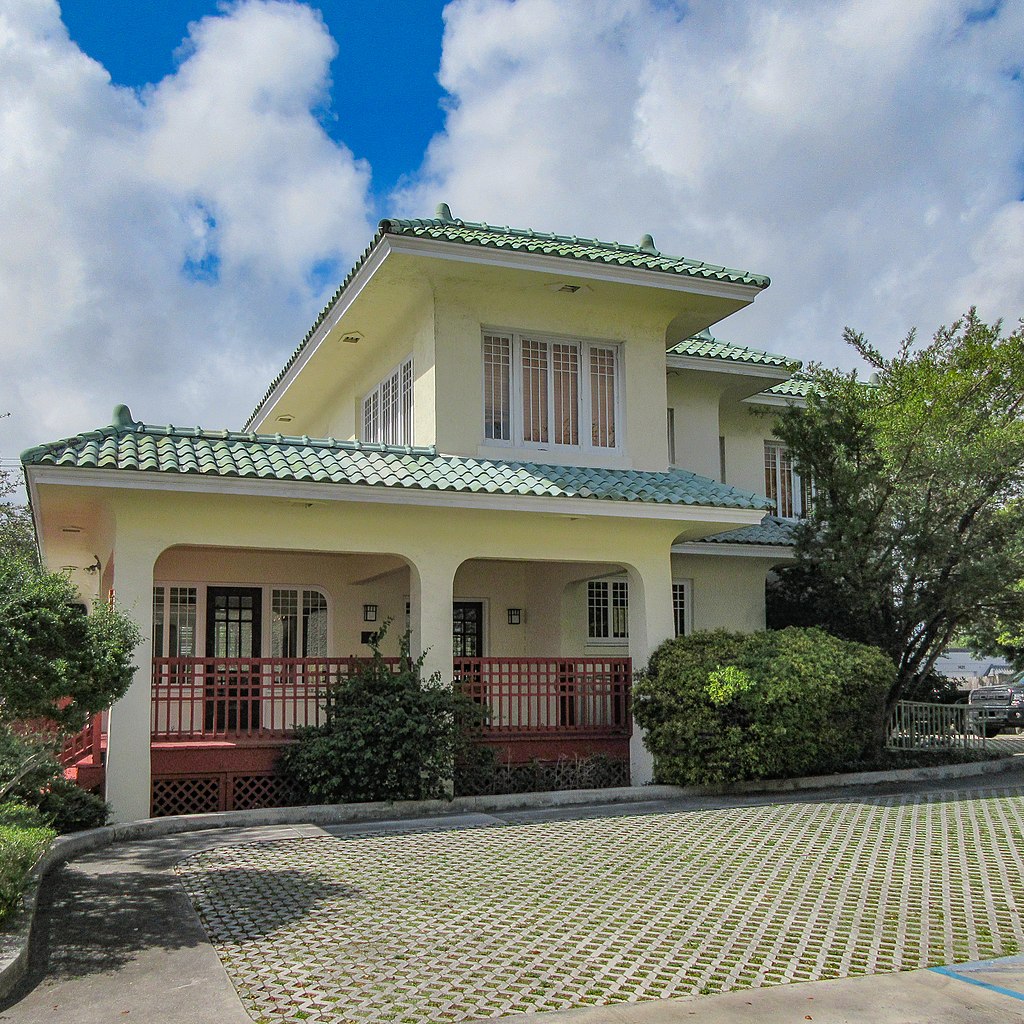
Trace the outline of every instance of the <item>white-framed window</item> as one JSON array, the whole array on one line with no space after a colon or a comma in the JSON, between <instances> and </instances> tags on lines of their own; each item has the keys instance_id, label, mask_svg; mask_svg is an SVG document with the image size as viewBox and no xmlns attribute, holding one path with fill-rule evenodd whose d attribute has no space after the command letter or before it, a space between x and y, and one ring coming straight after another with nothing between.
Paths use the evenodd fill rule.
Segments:
<instances>
[{"instance_id":1,"label":"white-framed window","mask_svg":"<svg viewBox=\"0 0 1024 1024\"><path fill-rule=\"evenodd\" d=\"M688 635L692 630L692 580L686 579L674 579L672 583L672 605L675 636L681 636Z\"/></svg>"},{"instance_id":2,"label":"white-framed window","mask_svg":"<svg viewBox=\"0 0 1024 1024\"><path fill-rule=\"evenodd\" d=\"M271 592L270 652L273 657L291 658L326 657L328 650L328 609L326 596L317 589L275 588Z\"/></svg>"},{"instance_id":3,"label":"white-framed window","mask_svg":"<svg viewBox=\"0 0 1024 1024\"><path fill-rule=\"evenodd\" d=\"M364 398L362 404L362 438L363 442L403 446L413 444L413 361L411 355L391 372L371 391Z\"/></svg>"},{"instance_id":4,"label":"white-framed window","mask_svg":"<svg viewBox=\"0 0 1024 1024\"><path fill-rule=\"evenodd\" d=\"M596 642L624 642L628 640L628 584L626 580L613 580L592 580L587 583L588 607L588 640Z\"/></svg>"},{"instance_id":5,"label":"white-framed window","mask_svg":"<svg viewBox=\"0 0 1024 1024\"><path fill-rule=\"evenodd\" d=\"M811 491L810 482L804 480L796 473L792 457L786 446L780 442L765 440L764 445L765 495L776 502L776 515L785 518L798 518L805 514L808 508Z\"/></svg>"},{"instance_id":6,"label":"white-framed window","mask_svg":"<svg viewBox=\"0 0 1024 1024\"><path fill-rule=\"evenodd\" d=\"M285 658L327 657L329 653L329 607L327 595L316 586L243 584L259 591L260 648L265 656ZM207 587L217 587L213 581L201 585L169 582L156 582L153 591L153 657L207 657Z\"/></svg>"},{"instance_id":7,"label":"white-framed window","mask_svg":"<svg viewBox=\"0 0 1024 1024\"><path fill-rule=\"evenodd\" d=\"M513 332L484 330L482 339L484 438L491 443L537 447L573 447L596 451L618 450L621 446L621 360L620 345Z\"/></svg>"},{"instance_id":8,"label":"white-framed window","mask_svg":"<svg viewBox=\"0 0 1024 1024\"><path fill-rule=\"evenodd\" d=\"M195 657L197 653L197 630L198 592L196 586L185 586L158 584L153 587L153 657Z\"/></svg>"},{"instance_id":9,"label":"white-framed window","mask_svg":"<svg viewBox=\"0 0 1024 1024\"><path fill-rule=\"evenodd\" d=\"M674 466L676 462L675 423L675 411L673 407L667 407L667 431L668 461L670 466Z\"/></svg>"}]
</instances>

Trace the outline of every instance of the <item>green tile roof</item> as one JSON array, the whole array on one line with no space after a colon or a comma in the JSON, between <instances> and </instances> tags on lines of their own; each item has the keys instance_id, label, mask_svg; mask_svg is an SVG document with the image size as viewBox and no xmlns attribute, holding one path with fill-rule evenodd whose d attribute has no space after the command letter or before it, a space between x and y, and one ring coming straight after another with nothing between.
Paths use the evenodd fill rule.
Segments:
<instances>
[{"instance_id":1,"label":"green tile roof","mask_svg":"<svg viewBox=\"0 0 1024 1024\"><path fill-rule=\"evenodd\" d=\"M385 219L380 222L380 231L386 234L405 235L485 248L515 251L559 257L577 261L615 265L659 272L677 276L711 279L766 288L771 280L766 276L675 256L666 255L657 250L650 235L645 235L639 244L626 244L481 223L468 222L453 218L444 204L438 210L439 216L432 219Z\"/></svg>"},{"instance_id":2,"label":"green tile roof","mask_svg":"<svg viewBox=\"0 0 1024 1024\"><path fill-rule=\"evenodd\" d=\"M686 471L649 472L522 463L438 455L433 448L402 448L335 440L148 425L134 422L125 406L115 409L115 423L65 440L32 448L22 454L23 465L188 474L286 481L313 482L454 492L597 499L677 505L693 505L756 510L772 507L767 498L727 486Z\"/></svg>"},{"instance_id":3,"label":"green tile roof","mask_svg":"<svg viewBox=\"0 0 1024 1024\"><path fill-rule=\"evenodd\" d=\"M788 380L784 381L761 393L765 395L783 397L799 397L806 398L814 389L812 381L806 377L798 374ZM753 400L760 396L755 396Z\"/></svg>"},{"instance_id":4,"label":"green tile roof","mask_svg":"<svg viewBox=\"0 0 1024 1024\"><path fill-rule=\"evenodd\" d=\"M772 367L777 367L784 370L792 370L799 366L798 362L786 356L748 347L736 345L718 340L707 329L697 335L680 341L667 350L667 354L700 358L714 359L729 362Z\"/></svg>"},{"instance_id":5,"label":"green tile roof","mask_svg":"<svg viewBox=\"0 0 1024 1024\"><path fill-rule=\"evenodd\" d=\"M388 235L419 237L460 245L557 257L580 262L627 267L669 275L737 283L764 289L770 284L770 277L685 258L665 255L657 250L650 235L645 235L639 245L626 244L465 221L453 218L447 204L439 204L436 217L432 219L406 219L390 218L380 221L374 238L305 335L246 422L246 428L254 421L262 407L282 380L375 247Z\"/></svg>"},{"instance_id":6,"label":"green tile roof","mask_svg":"<svg viewBox=\"0 0 1024 1024\"><path fill-rule=\"evenodd\" d=\"M699 542L713 544L720 543L780 546L792 546L796 544L795 535L797 525L796 521L768 515L759 524L701 539Z\"/></svg>"}]
</instances>

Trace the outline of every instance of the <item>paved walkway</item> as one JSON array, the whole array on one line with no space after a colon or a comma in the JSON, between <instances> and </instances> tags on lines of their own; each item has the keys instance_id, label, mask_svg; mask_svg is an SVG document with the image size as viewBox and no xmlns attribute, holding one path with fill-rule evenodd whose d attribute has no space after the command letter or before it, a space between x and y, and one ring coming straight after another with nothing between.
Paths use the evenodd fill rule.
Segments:
<instances>
[{"instance_id":1,"label":"paved walkway","mask_svg":"<svg viewBox=\"0 0 1024 1024\"><path fill-rule=\"evenodd\" d=\"M143 1020L148 1022L349 1021L456 1021L545 1011L544 1020L665 1022L693 1020L1024 1021L1024 967L1019 959L943 973L909 969L1014 955L1024 948L1024 773L960 785L955 792L922 785L908 791L865 795L817 794L771 802L755 797L550 811L322 829L313 826L200 833L107 849L64 866L44 887L30 977L0 1019L11 1024Z\"/></svg>"}]
</instances>

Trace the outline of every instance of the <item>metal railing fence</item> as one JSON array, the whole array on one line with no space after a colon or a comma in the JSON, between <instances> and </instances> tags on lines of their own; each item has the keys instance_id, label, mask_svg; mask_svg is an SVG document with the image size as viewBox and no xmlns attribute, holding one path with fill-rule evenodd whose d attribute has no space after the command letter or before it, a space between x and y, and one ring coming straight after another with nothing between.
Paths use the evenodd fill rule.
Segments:
<instances>
[{"instance_id":1,"label":"metal railing fence","mask_svg":"<svg viewBox=\"0 0 1024 1024\"><path fill-rule=\"evenodd\" d=\"M968 705L954 705L908 701L899 701L891 713L887 733L886 746L891 749L986 749L987 743L984 729L980 727L977 716Z\"/></svg>"}]
</instances>

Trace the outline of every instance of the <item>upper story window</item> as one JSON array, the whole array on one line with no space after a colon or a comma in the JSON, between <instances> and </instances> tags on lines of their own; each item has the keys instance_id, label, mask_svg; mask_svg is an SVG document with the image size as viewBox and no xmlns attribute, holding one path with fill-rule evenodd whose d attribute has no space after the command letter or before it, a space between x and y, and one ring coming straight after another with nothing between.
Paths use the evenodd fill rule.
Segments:
<instances>
[{"instance_id":1,"label":"upper story window","mask_svg":"<svg viewBox=\"0 0 1024 1024\"><path fill-rule=\"evenodd\" d=\"M773 441L765 441L764 448L765 480L765 494L776 502L776 515L785 518L798 518L806 513L809 507L811 488L808 481L804 481L795 470L792 456L784 444Z\"/></svg>"},{"instance_id":2,"label":"upper story window","mask_svg":"<svg viewBox=\"0 0 1024 1024\"><path fill-rule=\"evenodd\" d=\"M504 332L484 332L483 341L484 439L508 445L577 447L593 450L614 450L621 446L621 359L618 345Z\"/></svg>"},{"instance_id":3,"label":"upper story window","mask_svg":"<svg viewBox=\"0 0 1024 1024\"><path fill-rule=\"evenodd\" d=\"M362 400L362 440L367 443L375 443L391 445L411 445L413 441L413 362L411 356L391 372Z\"/></svg>"}]
</instances>

